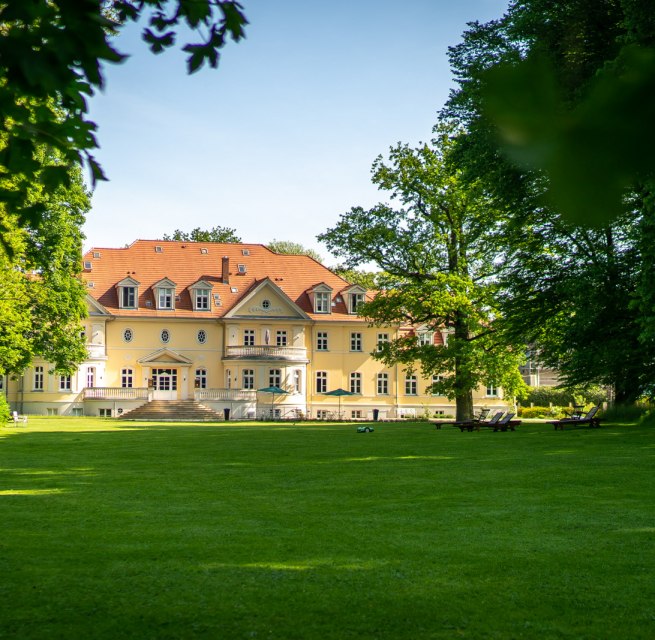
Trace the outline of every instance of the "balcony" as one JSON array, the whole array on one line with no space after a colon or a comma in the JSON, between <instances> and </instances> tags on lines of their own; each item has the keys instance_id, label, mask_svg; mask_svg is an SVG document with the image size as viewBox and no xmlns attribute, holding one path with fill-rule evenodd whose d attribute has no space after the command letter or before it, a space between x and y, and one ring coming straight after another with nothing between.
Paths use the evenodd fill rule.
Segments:
<instances>
[{"instance_id":1,"label":"balcony","mask_svg":"<svg viewBox=\"0 0 655 640\"><path fill-rule=\"evenodd\" d=\"M307 350L303 347L287 347L264 345L242 346L226 346L223 360L256 360L283 361L299 363L307 363Z\"/></svg>"},{"instance_id":2,"label":"balcony","mask_svg":"<svg viewBox=\"0 0 655 640\"><path fill-rule=\"evenodd\" d=\"M139 400L148 399L148 388L132 388L112 387L108 388L100 387L88 387L83 390L84 400Z\"/></svg>"},{"instance_id":3,"label":"balcony","mask_svg":"<svg viewBox=\"0 0 655 640\"><path fill-rule=\"evenodd\" d=\"M199 401L207 400L208 401L221 401L244 402L256 402L256 390L234 389L195 389L194 394L194 398Z\"/></svg>"}]
</instances>

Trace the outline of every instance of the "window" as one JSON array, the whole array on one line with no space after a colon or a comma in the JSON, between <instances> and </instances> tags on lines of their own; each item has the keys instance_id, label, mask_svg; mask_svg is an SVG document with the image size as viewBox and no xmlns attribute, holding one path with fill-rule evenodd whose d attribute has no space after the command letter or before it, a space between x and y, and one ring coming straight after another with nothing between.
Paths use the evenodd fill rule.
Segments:
<instances>
[{"instance_id":1,"label":"window","mask_svg":"<svg viewBox=\"0 0 655 640\"><path fill-rule=\"evenodd\" d=\"M123 368L121 371L121 384L122 388L133 388L133 370L130 368Z\"/></svg>"},{"instance_id":2,"label":"window","mask_svg":"<svg viewBox=\"0 0 655 640\"><path fill-rule=\"evenodd\" d=\"M433 375L431 380L431 384L434 385L439 383L443 381L443 376L439 375ZM432 390L432 395L441 395L437 393L436 393Z\"/></svg>"},{"instance_id":3,"label":"window","mask_svg":"<svg viewBox=\"0 0 655 640\"><path fill-rule=\"evenodd\" d=\"M417 395L417 379L416 375L408 375L405 379L405 395Z\"/></svg>"},{"instance_id":4,"label":"window","mask_svg":"<svg viewBox=\"0 0 655 640\"><path fill-rule=\"evenodd\" d=\"M316 393L323 393L327 392L327 372L323 371L316 371Z\"/></svg>"},{"instance_id":5,"label":"window","mask_svg":"<svg viewBox=\"0 0 655 640\"><path fill-rule=\"evenodd\" d=\"M121 291L121 302L120 306L123 308L136 308L136 287L132 286L124 286L120 287Z\"/></svg>"},{"instance_id":6,"label":"window","mask_svg":"<svg viewBox=\"0 0 655 640\"><path fill-rule=\"evenodd\" d=\"M99 411L99 416L102 417L112 417L112 409L108 408L100 408Z\"/></svg>"},{"instance_id":7,"label":"window","mask_svg":"<svg viewBox=\"0 0 655 640\"><path fill-rule=\"evenodd\" d=\"M44 366L34 366L34 376L33 387L35 391L44 391Z\"/></svg>"},{"instance_id":8,"label":"window","mask_svg":"<svg viewBox=\"0 0 655 640\"><path fill-rule=\"evenodd\" d=\"M378 373L377 376L377 395L388 395L389 391L389 378L387 373Z\"/></svg>"},{"instance_id":9,"label":"window","mask_svg":"<svg viewBox=\"0 0 655 640\"><path fill-rule=\"evenodd\" d=\"M316 416L318 420L326 420L329 418L329 414L328 410L322 409L318 409L316 413Z\"/></svg>"},{"instance_id":10,"label":"window","mask_svg":"<svg viewBox=\"0 0 655 640\"><path fill-rule=\"evenodd\" d=\"M164 328L161 332L160 336L161 342L167 344L170 340L170 334L169 330L165 329Z\"/></svg>"},{"instance_id":11,"label":"window","mask_svg":"<svg viewBox=\"0 0 655 640\"><path fill-rule=\"evenodd\" d=\"M195 388L203 389L207 389L207 370L203 368L195 369Z\"/></svg>"},{"instance_id":12,"label":"window","mask_svg":"<svg viewBox=\"0 0 655 640\"><path fill-rule=\"evenodd\" d=\"M225 372L226 383L226 387L227 389L231 389L232 381L231 370L227 369Z\"/></svg>"},{"instance_id":13,"label":"window","mask_svg":"<svg viewBox=\"0 0 655 640\"><path fill-rule=\"evenodd\" d=\"M199 344L205 344L207 340L207 335L205 330L201 329L197 331L197 340Z\"/></svg>"},{"instance_id":14,"label":"window","mask_svg":"<svg viewBox=\"0 0 655 640\"><path fill-rule=\"evenodd\" d=\"M244 346L255 346L255 330L251 329L245 329L243 333L243 340Z\"/></svg>"},{"instance_id":15,"label":"window","mask_svg":"<svg viewBox=\"0 0 655 640\"><path fill-rule=\"evenodd\" d=\"M89 388L93 388L95 385L95 377L96 371L95 367L87 367L86 374L86 387Z\"/></svg>"},{"instance_id":16,"label":"window","mask_svg":"<svg viewBox=\"0 0 655 640\"><path fill-rule=\"evenodd\" d=\"M364 293L354 293L349 295L350 301L350 305L349 312L352 314L356 314L358 310L360 305L364 302Z\"/></svg>"},{"instance_id":17,"label":"window","mask_svg":"<svg viewBox=\"0 0 655 640\"><path fill-rule=\"evenodd\" d=\"M353 332L350 336L350 351L362 351L362 334L359 332Z\"/></svg>"},{"instance_id":18,"label":"window","mask_svg":"<svg viewBox=\"0 0 655 640\"><path fill-rule=\"evenodd\" d=\"M330 292L314 292L314 307L315 313L330 313L330 308L331 296Z\"/></svg>"},{"instance_id":19,"label":"window","mask_svg":"<svg viewBox=\"0 0 655 640\"><path fill-rule=\"evenodd\" d=\"M324 351L328 350L328 332L317 332L317 350Z\"/></svg>"},{"instance_id":20,"label":"window","mask_svg":"<svg viewBox=\"0 0 655 640\"><path fill-rule=\"evenodd\" d=\"M158 289L158 309L173 309L174 293L174 289L167 287L162 287Z\"/></svg>"},{"instance_id":21,"label":"window","mask_svg":"<svg viewBox=\"0 0 655 640\"><path fill-rule=\"evenodd\" d=\"M300 370L297 369L293 371L293 385L294 393L298 394L302 393L302 376Z\"/></svg>"},{"instance_id":22,"label":"window","mask_svg":"<svg viewBox=\"0 0 655 640\"><path fill-rule=\"evenodd\" d=\"M418 344L422 346L427 345L433 345L433 332L419 332L417 338Z\"/></svg>"},{"instance_id":23,"label":"window","mask_svg":"<svg viewBox=\"0 0 655 640\"><path fill-rule=\"evenodd\" d=\"M73 407L71 411L72 411L72 416L75 417L83 417L84 413L84 411L82 407Z\"/></svg>"},{"instance_id":24,"label":"window","mask_svg":"<svg viewBox=\"0 0 655 640\"><path fill-rule=\"evenodd\" d=\"M350 392L356 394L361 394L361 379L362 381L361 373L357 372L350 373Z\"/></svg>"},{"instance_id":25,"label":"window","mask_svg":"<svg viewBox=\"0 0 655 640\"><path fill-rule=\"evenodd\" d=\"M242 381L243 379L242 385L243 389L255 389L255 383L254 370L250 369L244 369L242 373Z\"/></svg>"},{"instance_id":26,"label":"window","mask_svg":"<svg viewBox=\"0 0 655 640\"><path fill-rule=\"evenodd\" d=\"M276 346L281 347L287 346L287 331L283 330L278 330L276 333Z\"/></svg>"},{"instance_id":27,"label":"window","mask_svg":"<svg viewBox=\"0 0 655 640\"><path fill-rule=\"evenodd\" d=\"M238 264L238 273L240 274L244 274L247 272L247 268L245 264Z\"/></svg>"},{"instance_id":28,"label":"window","mask_svg":"<svg viewBox=\"0 0 655 640\"><path fill-rule=\"evenodd\" d=\"M383 350L383 345L389 342L389 334L387 333L378 333L377 336L377 351L380 352Z\"/></svg>"},{"instance_id":29,"label":"window","mask_svg":"<svg viewBox=\"0 0 655 640\"><path fill-rule=\"evenodd\" d=\"M59 375L59 391L71 391L71 375Z\"/></svg>"},{"instance_id":30,"label":"window","mask_svg":"<svg viewBox=\"0 0 655 640\"><path fill-rule=\"evenodd\" d=\"M195 292L195 310L210 310L210 289L206 288L199 288L194 290Z\"/></svg>"},{"instance_id":31,"label":"window","mask_svg":"<svg viewBox=\"0 0 655 640\"><path fill-rule=\"evenodd\" d=\"M362 411L360 410L351 410L351 419L362 419Z\"/></svg>"},{"instance_id":32,"label":"window","mask_svg":"<svg viewBox=\"0 0 655 640\"><path fill-rule=\"evenodd\" d=\"M126 328L123 333L123 340L128 343L132 341L133 337L133 333L132 329L128 328Z\"/></svg>"},{"instance_id":33,"label":"window","mask_svg":"<svg viewBox=\"0 0 655 640\"><path fill-rule=\"evenodd\" d=\"M92 269L92 265L91 261L84 261L84 270L89 271Z\"/></svg>"},{"instance_id":34,"label":"window","mask_svg":"<svg viewBox=\"0 0 655 640\"><path fill-rule=\"evenodd\" d=\"M50 416L54 416L58 415L59 409L57 408L46 408L47 415Z\"/></svg>"},{"instance_id":35,"label":"window","mask_svg":"<svg viewBox=\"0 0 655 640\"><path fill-rule=\"evenodd\" d=\"M273 387L273 386L277 387L281 387L281 369L269 369L269 386Z\"/></svg>"},{"instance_id":36,"label":"window","mask_svg":"<svg viewBox=\"0 0 655 640\"><path fill-rule=\"evenodd\" d=\"M489 397L498 397L498 388L492 384L488 384L486 388L486 396Z\"/></svg>"}]
</instances>

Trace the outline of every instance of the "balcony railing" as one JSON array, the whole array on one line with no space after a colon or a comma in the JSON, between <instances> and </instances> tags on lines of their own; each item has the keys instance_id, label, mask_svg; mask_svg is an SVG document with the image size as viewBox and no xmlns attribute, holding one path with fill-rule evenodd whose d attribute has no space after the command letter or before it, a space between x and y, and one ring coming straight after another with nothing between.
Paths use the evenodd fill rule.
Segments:
<instances>
[{"instance_id":1,"label":"balcony railing","mask_svg":"<svg viewBox=\"0 0 655 640\"><path fill-rule=\"evenodd\" d=\"M195 399L199 401L205 400L228 401L247 401L256 402L256 390L224 389L196 389L194 392Z\"/></svg>"},{"instance_id":2,"label":"balcony railing","mask_svg":"<svg viewBox=\"0 0 655 640\"><path fill-rule=\"evenodd\" d=\"M283 360L297 362L307 362L307 350L303 347L288 347L265 345L242 346L226 346L224 359L277 360Z\"/></svg>"},{"instance_id":3,"label":"balcony railing","mask_svg":"<svg viewBox=\"0 0 655 640\"><path fill-rule=\"evenodd\" d=\"M137 400L148 399L148 388L130 388L112 387L108 388L102 387L88 387L84 389L84 399L121 400Z\"/></svg>"}]
</instances>

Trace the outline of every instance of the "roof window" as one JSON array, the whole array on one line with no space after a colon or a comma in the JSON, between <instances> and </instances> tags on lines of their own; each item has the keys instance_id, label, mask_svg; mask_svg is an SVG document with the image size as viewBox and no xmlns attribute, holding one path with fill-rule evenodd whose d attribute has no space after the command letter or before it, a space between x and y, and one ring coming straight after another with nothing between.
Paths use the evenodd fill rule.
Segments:
<instances>
[{"instance_id":1,"label":"roof window","mask_svg":"<svg viewBox=\"0 0 655 640\"><path fill-rule=\"evenodd\" d=\"M238 264L238 273L241 274L246 274L247 272L247 268L245 264Z\"/></svg>"},{"instance_id":2,"label":"roof window","mask_svg":"<svg viewBox=\"0 0 655 640\"><path fill-rule=\"evenodd\" d=\"M84 270L88 270L89 272L92 268L92 264L91 261L84 261Z\"/></svg>"},{"instance_id":3,"label":"roof window","mask_svg":"<svg viewBox=\"0 0 655 640\"><path fill-rule=\"evenodd\" d=\"M164 252L163 251L163 248L160 246L155 246L155 252L160 253Z\"/></svg>"},{"instance_id":4,"label":"roof window","mask_svg":"<svg viewBox=\"0 0 655 640\"><path fill-rule=\"evenodd\" d=\"M242 255L245 256L249 256L250 254L250 253L249 249L244 249L246 248L242 249Z\"/></svg>"}]
</instances>

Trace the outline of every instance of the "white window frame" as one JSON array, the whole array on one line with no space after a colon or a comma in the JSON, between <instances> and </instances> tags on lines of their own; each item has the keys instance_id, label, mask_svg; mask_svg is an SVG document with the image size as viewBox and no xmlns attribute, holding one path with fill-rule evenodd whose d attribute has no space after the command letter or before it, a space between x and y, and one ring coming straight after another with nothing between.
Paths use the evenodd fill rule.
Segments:
<instances>
[{"instance_id":1,"label":"white window frame","mask_svg":"<svg viewBox=\"0 0 655 640\"><path fill-rule=\"evenodd\" d=\"M316 371L315 373L316 389L316 393L323 393L327 392L328 384L328 375L327 371Z\"/></svg>"},{"instance_id":2,"label":"white window frame","mask_svg":"<svg viewBox=\"0 0 655 640\"><path fill-rule=\"evenodd\" d=\"M137 286L126 285L120 287L121 291L120 298L120 308L129 309L136 309L137 307L138 294L137 293Z\"/></svg>"},{"instance_id":3,"label":"white window frame","mask_svg":"<svg viewBox=\"0 0 655 640\"><path fill-rule=\"evenodd\" d=\"M349 391L354 394L361 395L362 391L362 374L359 372L351 372L349 378Z\"/></svg>"},{"instance_id":4,"label":"white window frame","mask_svg":"<svg viewBox=\"0 0 655 640\"><path fill-rule=\"evenodd\" d=\"M418 380L415 374L405 375L405 395L414 396L418 395Z\"/></svg>"},{"instance_id":5,"label":"white window frame","mask_svg":"<svg viewBox=\"0 0 655 640\"><path fill-rule=\"evenodd\" d=\"M389 374L383 372L377 374L376 379L376 395L380 395L389 396Z\"/></svg>"},{"instance_id":6,"label":"white window frame","mask_svg":"<svg viewBox=\"0 0 655 640\"><path fill-rule=\"evenodd\" d=\"M362 352L363 350L362 343L363 345L362 336L362 332L351 332L350 337L350 352Z\"/></svg>"},{"instance_id":7,"label":"white window frame","mask_svg":"<svg viewBox=\"0 0 655 640\"><path fill-rule=\"evenodd\" d=\"M318 331L317 334L317 340L316 351L329 351L328 344L329 346L328 337L328 331Z\"/></svg>"},{"instance_id":8,"label":"white window frame","mask_svg":"<svg viewBox=\"0 0 655 640\"><path fill-rule=\"evenodd\" d=\"M242 372L242 388L245 389L251 390L255 389L255 373L254 369L244 369Z\"/></svg>"},{"instance_id":9,"label":"white window frame","mask_svg":"<svg viewBox=\"0 0 655 640\"><path fill-rule=\"evenodd\" d=\"M171 287L159 287L157 290L157 308L160 310L174 310L175 296L175 289Z\"/></svg>"},{"instance_id":10,"label":"white window frame","mask_svg":"<svg viewBox=\"0 0 655 640\"><path fill-rule=\"evenodd\" d=\"M273 387L275 386L281 388L282 380L282 370L278 368L269 369L268 375L269 377L269 386Z\"/></svg>"},{"instance_id":11,"label":"white window frame","mask_svg":"<svg viewBox=\"0 0 655 640\"><path fill-rule=\"evenodd\" d=\"M198 368L195 370L194 387L198 389L207 389L207 369L203 368Z\"/></svg>"},{"instance_id":12,"label":"white window frame","mask_svg":"<svg viewBox=\"0 0 655 640\"><path fill-rule=\"evenodd\" d=\"M316 313L329 314L331 311L331 293L324 291L318 291L314 293L314 312Z\"/></svg>"},{"instance_id":13,"label":"white window frame","mask_svg":"<svg viewBox=\"0 0 655 640\"><path fill-rule=\"evenodd\" d=\"M496 386L492 384L487 384L486 387L486 392L485 397L492 398L498 398L499 396L499 388Z\"/></svg>"},{"instance_id":14,"label":"white window frame","mask_svg":"<svg viewBox=\"0 0 655 640\"><path fill-rule=\"evenodd\" d=\"M211 311L211 289L203 287L201 288L194 289L194 310L199 311Z\"/></svg>"},{"instance_id":15,"label":"white window frame","mask_svg":"<svg viewBox=\"0 0 655 640\"><path fill-rule=\"evenodd\" d=\"M288 335L286 330L276 330L276 346L281 347L286 347L288 344Z\"/></svg>"},{"instance_id":16,"label":"white window frame","mask_svg":"<svg viewBox=\"0 0 655 640\"><path fill-rule=\"evenodd\" d=\"M44 367L39 365L34 367L34 371L33 390L36 391L44 391Z\"/></svg>"},{"instance_id":17,"label":"white window frame","mask_svg":"<svg viewBox=\"0 0 655 640\"><path fill-rule=\"evenodd\" d=\"M243 329L243 346L255 346L255 339L256 333L254 329Z\"/></svg>"},{"instance_id":18,"label":"white window frame","mask_svg":"<svg viewBox=\"0 0 655 640\"><path fill-rule=\"evenodd\" d=\"M365 294L361 293L350 293L349 296L349 313L353 315L357 314L359 306L364 303L365 298Z\"/></svg>"},{"instance_id":19,"label":"white window frame","mask_svg":"<svg viewBox=\"0 0 655 640\"><path fill-rule=\"evenodd\" d=\"M376 337L376 348L377 352L381 352L382 350L382 345L390 342L389 335L390 334L385 332L383 333L378 333Z\"/></svg>"},{"instance_id":20,"label":"white window frame","mask_svg":"<svg viewBox=\"0 0 655 640\"><path fill-rule=\"evenodd\" d=\"M123 368L121 371L121 388L133 388L134 373L132 368Z\"/></svg>"},{"instance_id":21,"label":"white window frame","mask_svg":"<svg viewBox=\"0 0 655 640\"><path fill-rule=\"evenodd\" d=\"M72 378L70 374L63 374L59 376L59 388L58 386L60 392L71 392L72 388Z\"/></svg>"},{"instance_id":22,"label":"white window frame","mask_svg":"<svg viewBox=\"0 0 655 640\"><path fill-rule=\"evenodd\" d=\"M94 388L96 380L96 367L91 366L86 368L86 388Z\"/></svg>"},{"instance_id":23,"label":"white window frame","mask_svg":"<svg viewBox=\"0 0 655 640\"><path fill-rule=\"evenodd\" d=\"M298 369L293 369L293 389L296 394L302 394L302 372Z\"/></svg>"}]
</instances>

